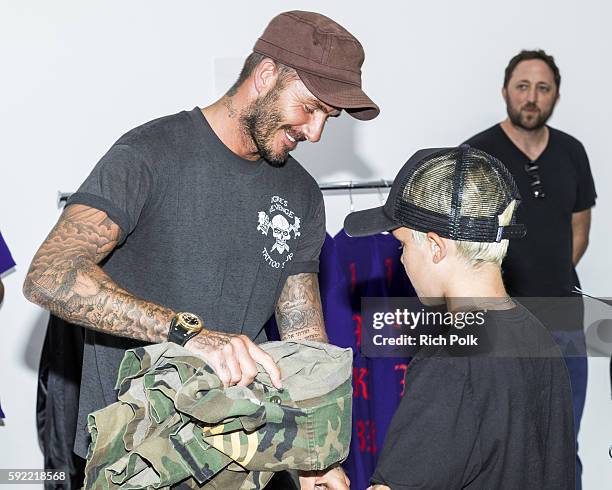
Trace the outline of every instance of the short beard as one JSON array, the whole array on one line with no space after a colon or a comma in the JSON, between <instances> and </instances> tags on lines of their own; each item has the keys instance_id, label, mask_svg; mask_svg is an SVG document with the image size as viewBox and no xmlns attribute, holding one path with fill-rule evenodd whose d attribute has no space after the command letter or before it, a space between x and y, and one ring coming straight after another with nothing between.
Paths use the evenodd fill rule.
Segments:
<instances>
[{"instance_id":1,"label":"short beard","mask_svg":"<svg viewBox=\"0 0 612 490\"><path fill-rule=\"evenodd\" d=\"M290 129L290 126L284 127L280 125L284 117L276 105L283 86L277 83L270 91L260 98L253 101L243 112L240 117L242 128L246 135L251 138L261 158L265 159L267 163L276 168L283 167L288 159L290 150L286 147L279 153L275 153L272 146L276 132L281 129Z\"/></svg>"},{"instance_id":2,"label":"short beard","mask_svg":"<svg viewBox=\"0 0 612 490\"><path fill-rule=\"evenodd\" d=\"M507 113L510 120L513 125L521 128L527 131L535 131L544 127L552 115L554 108L554 103L548 112L540 111L534 119L528 121L523 116L521 110L514 107L507 103Z\"/></svg>"}]
</instances>

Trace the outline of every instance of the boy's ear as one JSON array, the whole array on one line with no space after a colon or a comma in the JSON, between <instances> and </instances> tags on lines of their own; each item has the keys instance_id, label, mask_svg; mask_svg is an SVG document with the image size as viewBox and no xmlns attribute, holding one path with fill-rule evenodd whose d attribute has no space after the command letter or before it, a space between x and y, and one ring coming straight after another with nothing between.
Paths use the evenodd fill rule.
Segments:
<instances>
[{"instance_id":1,"label":"boy's ear","mask_svg":"<svg viewBox=\"0 0 612 490\"><path fill-rule=\"evenodd\" d=\"M433 232L427 232L427 245L431 253L432 261L436 264L440 263L446 256L448 252L446 241L441 237L437 234Z\"/></svg>"}]
</instances>

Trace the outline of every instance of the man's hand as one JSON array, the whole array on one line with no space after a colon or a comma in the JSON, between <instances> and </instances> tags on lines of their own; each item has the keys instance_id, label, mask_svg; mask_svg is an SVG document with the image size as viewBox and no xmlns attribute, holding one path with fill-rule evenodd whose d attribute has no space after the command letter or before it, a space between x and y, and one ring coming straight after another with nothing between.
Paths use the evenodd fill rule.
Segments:
<instances>
[{"instance_id":1,"label":"man's hand","mask_svg":"<svg viewBox=\"0 0 612 490\"><path fill-rule=\"evenodd\" d=\"M228 334L204 329L186 343L185 347L202 356L214 370L225 387L234 385L247 386L252 383L258 372L256 363L261 364L269 375L274 386L278 389L282 388L280 370L272 357L244 335Z\"/></svg>"},{"instance_id":2,"label":"man's hand","mask_svg":"<svg viewBox=\"0 0 612 490\"><path fill-rule=\"evenodd\" d=\"M391 490L390 487L389 487L385 485L375 485L368 487L368 489L366 490Z\"/></svg>"},{"instance_id":3,"label":"man's hand","mask_svg":"<svg viewBox=\"0 0 612 490\"><path fill-rule=\"evenodd\" d=\"M350 481L341 466L337 465L323 472L299 472L300 486L301 490L348 490L350 487Z\"/></svg>"}]
</instances>

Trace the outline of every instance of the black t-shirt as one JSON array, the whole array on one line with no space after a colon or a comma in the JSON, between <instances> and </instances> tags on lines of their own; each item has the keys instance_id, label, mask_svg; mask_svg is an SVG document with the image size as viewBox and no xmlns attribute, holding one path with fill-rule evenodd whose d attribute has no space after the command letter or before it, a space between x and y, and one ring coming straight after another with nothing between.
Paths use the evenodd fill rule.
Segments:
<instances>
[{"instance_id":1,"label":"black t-shirt","mask_svg":"<svg viewBox=\"0 0 612 490\"><path fill-rule=\"evenodd\" d=\"M572 213L585 210L595 205L596 193L587 155L582 144L570 135L549 127L549 143L537 161L532 162L506 135L499 124L469 139L467 143L496 157L508 168L517 183L522 199L517 212L517 220L526 226L527 234L524 238L511 241L503 266L504 280L509 293L515 296L549 297L570 295L575 286L579 285L572 261ZM535 199L530 186L531 179L524 168L529 162L539 165L539 173L546 198Z\"/></svg>"},{"instance_id":2,"label":"black t-shirt","mask_svg":"<svg viewBox=\"0 0 612 490\"><path fill-rule=\"evenodd\" d=\"M546 329L524 307L518 306L508 310L487 312L485 325L477 328L486 330L486 348L475 355L454 358L451 348L441 347L418 354L409 365L405 380L406 391L388 430L385 443L371 482L388 485L393 490L420 488L437 489L573 489L575 485L575 451L571 389L567 370L560 352Z\"/></svg>"},{"instance_id":3,"label":"black t-shirt","mask_svg":"<svg viewBox=\"0 0 612 490\"><path fill-rule=\"evenodd\" d=\"M201 315L207 328L232 333L242 333L258 342L265 340L264 325L273 313L276 302L287 277L294 274L318 271L320 250L325 236L325 219L323 198L316 182L298 162L290 157L283 168L274 168L263 160L249 162L232 153L215 134L198 107L152 121L124 134L102 158L75 194L70 197L68 204L84 204L104 211L121 229L121 243L101 266L120 286L138 297L164 305L176 311L189 311ZM126 349L143 344L137 341L86 330L79 408L79 418L75 452L84 457L87 449L87 414L116 401L115 385L118 367Z\"/></svg>"}]
</instances>

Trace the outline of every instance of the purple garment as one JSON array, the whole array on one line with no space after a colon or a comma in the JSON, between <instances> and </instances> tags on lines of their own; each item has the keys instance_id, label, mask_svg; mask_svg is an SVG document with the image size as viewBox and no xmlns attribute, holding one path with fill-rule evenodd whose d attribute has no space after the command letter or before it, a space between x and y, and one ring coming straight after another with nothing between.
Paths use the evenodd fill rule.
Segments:
<instances>
[{"instance_id":1,"label":"purple garment","mask_svg":"<svg viewBox=\"0 0 612 490\"><path fill-rule=\"evenodd\" d=\"M356 342L355 327L345 276L339 262L338 253L334 239L328 234L326 234L320 257L319 281L325 325L330 343L343 347L351 347L356 352Z\"/></svg>"},{"instance_id":2,"label":"purple garment","mask_svg":"<svg viewBox=\"0 0 612 490\"><path fill-rule=\"evenodd\" d=\"M363 356L360 349L361 335L361 297L382 297L386 295L384 270L377 259L377 251L376 240L374 236L356 238L350 237L342 230L334 238L339 265L344 274L351 307L351 317L355 326L352 332L344 332L344 342L351 342L355 353L353 373L353 429L350 452L344 466L351 481L351 485L361 490L369 485L369 479L376 465L378 453L382 447L380 437L380 432L375 415L382 403L386 403L387 397L374 396L376 382L373 378L374 360Z\"/></svg>"},{"instance_id":3,"label":"purple garment","mask_svg":"<svg viewBox=\"0 0 612 490\"><path fill-rule=\"evenodd\" d=\"M1 274L12 268L16 265L4 240L0 232L0 274ZM0 405L0 420L6 417Z\"/></svg>"},{"instance_id":4,"label":"purple garment","mask_svg":"<svg viewBox=\"0 0 612 490\"><path fill-rule=\"evenodd\" d=\"M410 358L391 358L381 357L370 359L373 385L372 390L372 396L376 403L376 409L372 411L377 430L377 445L381 450L391 421L400 402L405 388L404 383L405 374ZM400 242L391 234L382 234L374 235L375 250L373 269L382 269L384 279L381 288L385 297L414 297L416 294L400 260L401 255Z\"/></svg>"},{"instance_id":5,"label":"purple garment","mask_svg":"<svg viewBox=\"0 0 612 490\"><path fill-rule=\"evenodd\" d=\"M374 236L377 246L380 259L383 263L385 275L385 283L387 291L389 297L415 297L416 293L410 281L407 276L400 259L401 255L400 242L391 234L381 234L383 233Z\"/></svg>"},{"instance_id":6,"label":"purple garment","mask_svg":"<svg viewBox=\"0 0 612 490\"><path fill-rule=\"evenodd\" d=\"M374 457L377 461L379 452L382 448L386 434L392 418L398 406L404 391L403 381L409 358L400 358L373 357L368 358L370 381L370 406L369 415L375 427L375 438L377 450ZM386 298L390 297L415 296L414 290L406 275L400 260L401 253L399 241L391 234L381 234L370 236L370 243L367 250L367 256L369 260L369 276L366 278L362 296Z\"/></svg>"},{"instance_id":7,"label":"purple garment","mask_svg":"<svg viewBox=\"0 0 612 490\"><path fill-rule=\"evenodd\" d=\"M403 394L404 388L403 380L409 359L403 358L365 358L359 350L360 341L361 297L392 297L415 296L414 290L404 271L400 258L399 242L390 234L381 234L373 236L354 238L341 231L334 238L338 262L345 275L352 309L352 316L359 324L356 328L358 334L351 339L357 349L354 362L353 381L354 386L353 421L353 436L349 456L344 465L354 488L363 489L369 486L369 480L374 470L389 425Z\"/></svg>"},{"instance_id":8,"label":"purple garment","mask_svg":"<svg viewBox=\"0 0 612 490\"><path fill-rule=\"evenodd\" d=\"M1 274L12 268L16 265L6 244L0 232L0 274Z\"/></svg>"}]
</instances>

